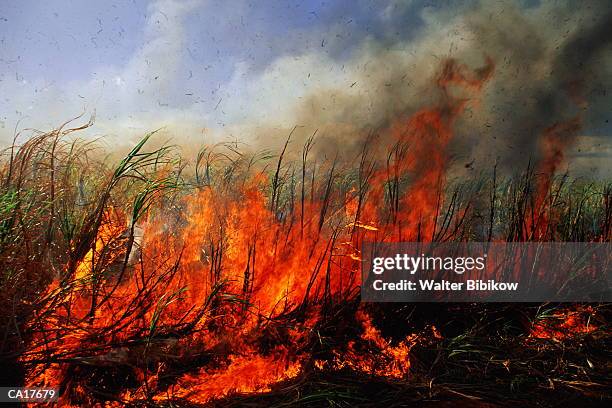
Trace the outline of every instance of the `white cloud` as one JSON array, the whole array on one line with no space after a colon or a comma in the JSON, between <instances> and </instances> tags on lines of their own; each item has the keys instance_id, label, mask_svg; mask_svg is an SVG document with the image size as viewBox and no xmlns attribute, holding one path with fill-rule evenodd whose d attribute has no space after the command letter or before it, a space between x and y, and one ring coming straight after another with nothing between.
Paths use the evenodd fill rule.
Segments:
<instances>
[{"instance_id":1,"label":"white cloud","mask_svg":"<svg viewBox=\"0 0 612 408\"><path fill-rule=\"evenodd\" d=\"M165 109L163 100L171 99L185 47L186 36L184 20L188 13L200 5L200 1L158 0L148 6L148 16L144 30L144 45L122 66L102 66L97 68L89 80L49 84L45 78L37 78L30 81L8 78L2 84L2 93L8 97L14 112L10 112L7 121L22 119L21 127L44 129L53 128L67 119L84 112L97 112L96 133L123 134L128 128L140 133L150 130L152 126L162 126L176 114L172 109ZM12 137L12 129L6 126L0 132L0 142L6 144Z\"/></svg>"}]
</instances>

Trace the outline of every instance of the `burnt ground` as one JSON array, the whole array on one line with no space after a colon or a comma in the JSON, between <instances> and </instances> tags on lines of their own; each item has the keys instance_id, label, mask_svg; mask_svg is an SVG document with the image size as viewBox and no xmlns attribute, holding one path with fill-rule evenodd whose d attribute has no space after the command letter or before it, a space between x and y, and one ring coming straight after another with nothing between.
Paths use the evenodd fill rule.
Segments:
<instances>
[{"instance_id":1,"label":"burnt ground","mask_svg":"<svg viewBox=\"0 0 612 408\"><path fill-rule=\"evenodd\" d=\"M587 305L465 304L420 304L416 305L365 305L383 335L396 339L434 324L442 336L416 343L410 351L410 373L403 379L381 377L345 368L338 370L319 370L311 364L296 378L273 386L270 392L252 395L232 395L206 405L217 407L290 407L295 406L318 407L405 407L409 406L430 407L587 407L608 406L612 403L611 358L610 348L612 337L608 324L612 310L609 304ZM334 322L331 318L329 326L320 330L324 339L327 334L355 336L355 323L339 318ZM188 407L197 406L176 398L162 406ZM314 351L313 358L327 354L326 346Z\"/></svg>"}]
</instances>

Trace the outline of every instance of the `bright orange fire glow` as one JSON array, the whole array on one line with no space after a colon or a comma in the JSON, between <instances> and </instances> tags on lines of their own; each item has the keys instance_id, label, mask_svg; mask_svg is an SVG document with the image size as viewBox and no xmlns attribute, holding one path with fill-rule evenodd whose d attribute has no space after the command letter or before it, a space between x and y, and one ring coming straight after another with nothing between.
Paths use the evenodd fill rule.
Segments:
<instances>
[{"instance_id":1,"label":"bright orange fire glow","mask_svg":"<svg viewBox=\"0 0 612 408\"><path fill-rule=\"evenodd\" d=\"M112 218L117 214L112 214L115 210L112 208L107 211L106 217L101 225L95 241L94 247L88 251L82 261L78 263L75 275L75 279L80 280L85 279L89 279L91 273L95 268L91 266L100 263L97 257L104 257L104 264L107 265L117 261L117 257L122 254L118 251L109 251L109 249L119 241L122 234L125 230L125 226Z\"/></svg>"},{"instance_id":2,"label":"bright orange fire glow","mask_svg":"<svg viewBox=\"0 0 612 408\"><path fill-rule=\"evenodd\" d=\"M345 352L334 351L335 356L332 361L315 360L315 367L321 370L326 369L339 370L347 368L356 371L375 376L401 379L408 375L410 367L409 353L411 348L417 341L419 337L415 335L410 335L395 345L383 337L381 333L373 324L370 316L366 312L358 311L356 317L361 323L363 331L360 337L364 343L360 349L355 341L350 341Z\"/></svg>"},{"instance_id":3,"label":"bright orange fire glow","mask_svg":"<svg viewBox=\"0 0 612 408\"><path fill-rule=\"evenodd\" d=\"M214 399L221 398L231 393L246 393L267 392L271 390L270 385L296 377L302 371L300 362L288 363L283 356L263 356L256 354L232 358L227 366L214 370L202 370L194 375L185 375L178 382L178 388L170 391L174 397L186 399L194 403L204 403ZM154 399L163 400L168 396L164 392Z\"/></svg>"},{"instance_id":4,"label":"bright orange fire glow","mask_svg":"<svg viewBox=\"0 0 612 408\"><path fill-rule=\"evenodd\" d=\"M434 235L437 212L442 199L440 195L446 183L446 172L449 161L448 156L448 146L453 136L454 123L471 99L454 97L452 91L456 88L477 93L492 76L494 69L494 62L488 58L483 68L472 72L465 66L458 64L453 60L448 60L436 82L443 94L440 106L419 110L406 121L398 120L390 127L390 133L397 142L393 151L394 162L388 168L374 175L371 185L370 200L366 203L362 216L365 221L378 219L377 210L383 196L386 182L393 179L398 180L406 174L411 174L411 185L398 200L398 208L407 209L396 214L389 227L393 234L391 239L395 241L432 240Z\"/></svg>"},{"instance_id":5,"label":"bright orange fire glow","mask_svg":"<svg viewBox=\"0 0 612 408\"><path fill-rule=\"evenodd\" d=\"M581 334L586 334L598 330L596 326L590 322L590 318L594 315L595 311L592 307L589 306L569 311L569 309L554 313L551 317L541 319L532 326L530 337L540 339L544 339L561 340Z\"/></svg>"},{"instance_id":6,"label":"bright orange fire glow","mask_svg":"<svg viewBox=\"0 0 612 408\"><path fill-rule=\"evenodd\" d=\"M435 232L436 218L448 162L448 146L453 136L453 126L469 100L453 96L451 88L460 88L474 97L492 75L493 63L488 59L484 68L473 72L451 60L446 62L437 82L442 94L440 105L421 110L408 119L399 120L387 130L396 145L395 160L389 168L374 174L366 202L359 206L350 194L343 214L325 218L326 204L315 200L303 202L303 222L280 219L270 207L264 188L268 182L266 175L260 174L245 181L237 197L204 187L184 202L186 221L182 227L172 226L164 216L152 216L143 223L143 239L139 246L140 261L124 267L125 247L118 244L111 253L102 254L126 229L125 223L111 218L100 227L94 247L80 263L73 278L61 284L55 282L48 291L59 301L46 325L52 336L37 337L24 359L35 360L41 355L49 352L59 360L72 358L81 349L98 349L86 363L103 366L107 362L129 366L139 362L155 362L159 355L179 355L177 365L207 355L212 361L198 370L184 374L167 391L153 395L153 399L164 400L169 394L195 402L203 402L235 393L265 392L276 383L296 377L310 359L299 352L328 306L336 299L355 299L360 282L358 249L365 238L375 237L380 240L431 240ZM384 338L365 311L356 315L363 329L360 340L349 342L344 353L338 352L331 361L315 361L315 367L337 370L345 367L372 375L396 378L407 377L410 367L409 352L419 337L410 335L398 342ZM72 396L82 395L69 373L52 364L28 373L28 385L61 386L67 389L62 398L66 405ZM388 181L407 175L413 177L410 186L398 201L400 210L391 220L379 218L378 210ZM307 318L295 317L289 324L275 325L275 319L302 310ZM146 385L123 393L124 400L148 394ZM139 339L137 358L125 351L135 338ZM97 276L99 262L117 266L104 269L112 276ZM169 329L196 333L189 337L178 336ZM266 333L267 342L260 341Z\"/></svg>"}]
</instances>

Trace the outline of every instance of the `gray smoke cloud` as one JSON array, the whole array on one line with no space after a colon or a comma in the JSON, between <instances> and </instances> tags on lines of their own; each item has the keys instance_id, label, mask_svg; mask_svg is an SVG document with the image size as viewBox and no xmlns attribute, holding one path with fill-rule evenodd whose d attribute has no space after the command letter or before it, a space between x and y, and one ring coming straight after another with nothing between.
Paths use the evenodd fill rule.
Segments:
<instances>
[{"instance_id":1,"label":"gray smoke cloud","mask_svg":"<svg viewBox=\"0 0 612 408\"><path fill-rule=\"evenodd\" d=\"M289 87L296 77L311 79L315 74L318 87L302 96L299 103L286 108L281 97L274 121L302 125L301 133L304 137L318 128L320 153L334 156L334 151L355 152L369 132L380 132L383 140L385 130L393 121L404 118L421 108L435 105L439 95L434 80L445 58L453 58L474 68L482 66L486 57L491 57L496 64L495 73L480 96L461 118L451 150L455 165L452 170L458 175L465 170L464 163L470 163L470 169L490 169L496 161L502 169L513 170L539 158L538 141L546 127L580 116L584 127L575 139L575 148L568 152L572 170L585 171L590 166L602 175L610 175L610 167L605 158L610 145L608 120L612 101L607 91L612 81L612 53L610 48L612 20L609 4L601 0L584 3L545 3L536 8L524 9L511 2L482 2L453 12L441 11L423 16L427 24L415 38L390 44L366 40L355 54L339 68L339 63L311 54L288 61L279 61L273 69ZM259 138L280 141L287 133L271 131L264 125L266 135ZM262 89L277 83L268 78L262 81Z\"/></svg>"},{"instance_id":2,"label":"gray smoke cloud","mask_svg":"<svg viewBox=\"0 0 612 408\"><path fill-rule=\"evenodd\" d=\"M542 6L533 16L526 16L516 10L505 9L505 13L494 18L482 10L469 17L469 24L479 38L481 51L490 53L498 63L496 75L483 102L484 110L481 119L486 121L486 127L496 132L495 143L483 143L481 151L498 152L503 166L512 168L538 156L538 139L546 127L580 116L584 125L583 129L593 130L601 127L609 117L605 112L611 101L606 92L612 82L612 76L608 68L611 60L612 18L609 5L605 2L589 2L587 7L578 9L573 5L567 4L561 7ZM485 140L490 131L477 133L480 138Z\"/></svg>"}]
</instances>

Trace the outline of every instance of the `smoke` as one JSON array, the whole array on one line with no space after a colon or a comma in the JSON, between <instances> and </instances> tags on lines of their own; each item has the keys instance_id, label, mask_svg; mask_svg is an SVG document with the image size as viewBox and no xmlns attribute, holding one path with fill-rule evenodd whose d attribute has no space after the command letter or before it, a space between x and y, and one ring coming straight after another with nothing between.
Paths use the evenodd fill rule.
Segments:
<instances>
[{"instance_id":1,"label":"smoke","mask_svg":"<svg viewBox=\"0 0 612 408\"><path fill-rule=\"evenodd\" d=\"M506 9L504 15L499 15L495 18L481 11L470 16L469 25L478 37L482 52L489 52L498 63L497 73L482 104L483 109L477 118L496 134L493 142L487 137L493 133L487 130L475 134L481 142L476 144L479 153L496 152L504 167L514 168L538 157L539 141L546 129L555 125L578 119L590 129L595 129L606 119L602 112L610 103L610 98L604 94L612 81L612 77L606 67L610 62L612 15L605 2L590 2L590 6L578 9L569 5L556 8L543 6L527 17L516 10ZM560 143L568 147L572 145L577 134L579 127L575 127L573 132L565 132Z\"/></svg>"},{"instance_id":2,"label":"smoke","mask_svg":"<svg viewBox=\"0 0 612 408\"><path fill-rule=\"evenodd\" d=\"M340 62L319 54L310 54L278 60L262 74L259 81L250 85L262 111L241 110L246 123L258 123L260 139L281 143L293 124L302 126L301 135L305 137L318 129L320 153L334 156L336 150L351 154L357 152L365 137L372 132L380 133L383 140L386 127L399 118L406 117L420 108L436 104L440 96L434 80L445 58L454 58L475 68L482 66L486 57L491 57L496 65L495 73L480 100L474 101L458 125L457 134L450 149L455 160L455 171L466 171L464 165L469 163L470 169L490 169L496 161L500 168L512 170L540 159L539 141L546 129L558 123L580 118L583 131L604 133L577 138L578 132L564 132L564 145L571 147L576 141L585 155L570 153L577 163L582 156L591 165L597 160L592 156L593 143L606 146L610 143L607 124L611 100L606 91L612 82L610 49L612 18L607 2L595 1L580 6L570 3L546 4L526 10L511 2L484 2L449 13L441 11L424 15L425 25L416 37L392 43L366 39L349 60ZM611 171L602 159L597 170L604 173Z\"/></svg>"},{"instance_id":3,"label":"smoke","mask_svg":"<svg viewBox=\"0 0 612 408\"><path fill-rule=\"evenodd\" d=\"M149 131L163 127L167 138L192 150L193 143L213 143L223 140L242 140L255 149L281 147L292 128L296 127L290 148L298 151L306 137L317 131L317 153L323 156L355 156L368 135L375 133L384 144L387 127L422 108L436 105L442 96L434 81L445 60L451 57L474 68L483 66L488 56L496 63L495 72L476 102L472 101L456 127L456 134L449 148L457 175L476 169L490 169L496 161L501 169L515 169L539 158L539 141L546 128L579 117L582 131L565 133L571 168L590 166L602 174L612 174L609 155L612 148L608 90L612 82L611 9L606 0L545 2L532 7L509 1L455 3L449 7L415 9L411 1L394 1L381 8L373 20L384 35L369 34L365 28L354 25L356 44L344 51L340 39L351 34L346 24L336 23L304 33L311 48L285 47L266 64L235 61L226 81L217 85L212 106L197 102L183 83L190 36L186 21L195 9L214 14L208 2L160 0L150 4L143 34L144 44L125 64L101 67L93 78L60 87L35 78L29 85L6 80L1 85L15 107L30 106L28 126L48 128L85 110L98 112L95 132L114 135L129 143ZM3 130L5 140L11 138L12 122ZM284 41L279 37L270 46L276 46ZM420 12L417 26L415 17L405 17ZM396 22L406 18L406 28ZM249 7L238 6L242 14ZM462 90L452 89L461 98Z\"/></svg>"}]
</instances>

